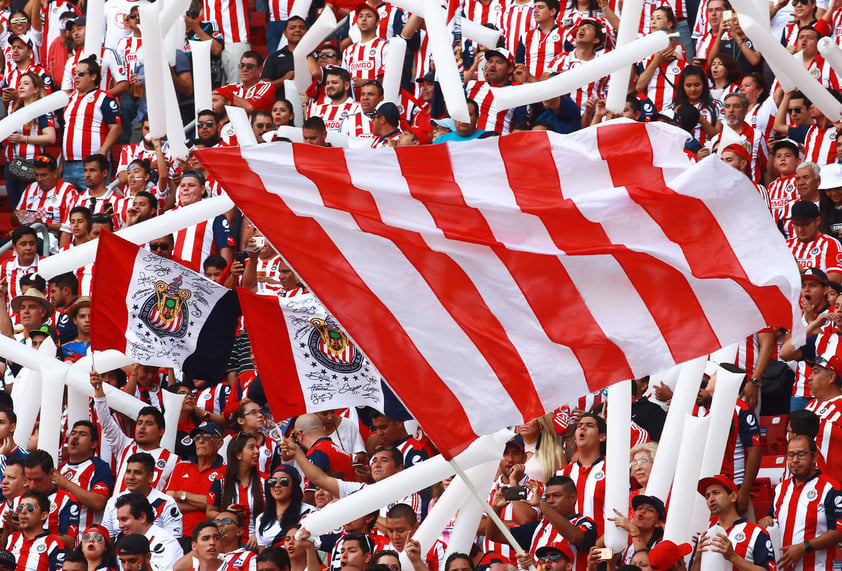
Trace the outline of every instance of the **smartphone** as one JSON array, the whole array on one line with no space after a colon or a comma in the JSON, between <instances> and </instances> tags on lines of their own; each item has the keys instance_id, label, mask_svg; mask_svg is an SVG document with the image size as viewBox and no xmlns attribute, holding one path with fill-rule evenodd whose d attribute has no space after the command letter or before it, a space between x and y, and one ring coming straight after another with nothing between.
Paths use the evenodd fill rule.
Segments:
<instances>
[{"instance_id":1,"label":"smartphone","mask_svg":"<svg viewBox=\"0 0 842 571\"><path fill-rule=\"evenodd\" d=\"M527 496L527 488L524 486L511 486L504 489L504 497L506 501L514 501L525 500Z\"/></svg>"},{"instance_id":2,"label":"smartphone","mask_svg":"<svg viewBox=\"0 0 842 571\"><path fill-rule=\"evenodd\" d=\"M236 252L234 255L236 261L242 263L240 264L245 264L245 263L248 258L248 253L246 252Z\"/></svg>"},{"instance_id":3,"label":"smartphone","mask_svg":"<svg viewBox=\"0 0 842 571\"><path fill-rule=\"evenodd\" d=\"M735 13L731 10L724 10L722 14L722 20L724 21L728 21L732 19L734 14Z\"/></svg>"},{"instance_id":4,"label":"smartphone","mask_svg":"<svg viewBox=\"0 0 842 571\"><path fill-rule=\"evenodd\" d=\"M265 245L265 237L261 236L254 236L253 239L255 247L259 249L263 248Z\"/></svg>"},{"instance_id":5,"label":"smartphone","mask_svg":"<svg viewBox=\"0 0 842 571\"><path fill-rule=\"evenodd\" d=\"M606 561L610 560L613 556L613 552L611 548L599 548L595 550L599 555L599 559L602 561Z\"/></svg>"}]
</instances>

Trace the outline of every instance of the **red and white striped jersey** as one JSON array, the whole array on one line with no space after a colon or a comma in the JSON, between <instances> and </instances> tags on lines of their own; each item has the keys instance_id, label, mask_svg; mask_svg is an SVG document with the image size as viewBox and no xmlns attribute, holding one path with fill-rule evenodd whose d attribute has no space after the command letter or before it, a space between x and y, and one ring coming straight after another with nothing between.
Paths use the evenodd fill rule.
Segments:
<instances>
[{"instance_id":1,"label":"red and white striped jersey","mask_svg":"<svg viewBox=\"0 0 842 571\"><path fill-rule=\"evenodd\" d=\"M350 137L369 139L374 137L372 130L371 120L363 113L358 113L347 117L341 122L340 132Z\"/></svg>"},{"instance_id":2,"label":"red and white striped jersey","mask_svg":"<svg viewBox=\"0 0 842 571\"><path fill-rule=\"evenodd\" d=\"M135 76L137 71L139 62L138 58L139 50L142 45L142 37L128 36L120 39L117 45L116 50L119 57L122 62L127 74L127 78L131 79Z\"/></svg>"},{"instance_id":3,"label":"red and white striped jersey","mask_svg":"<svg viewBox=\"0 0 842 571\"><path fill-rule=\"evenodd\" d=\"M62 152L66 161L81 160L90 155L97 153L104 143L111 125L121 123L117 102L103 90L96 89L84 94L74 92L71 96L69 102L64 111L65 128L63 138Z\"/></svg>"},{"instance_id":4,"label":"red and white striped jersey","mask_svg":"<svg viewBox=\"0 0 842 571\"><path fill-rule=\"evenodd\" d=\"M36 214L43 220L52 224L60 224L69 214L69 210L77 195L76 189L69 183L60 179L52 189L44 190L36 181L27 186L17 205L15 210L23 210L32 214Z\"/></svg>"},{"instance_id":5,"label":"red and white striped jersey","mask_svg":"<svg viewBox=\"0 0 842 571\"><path fill-rule=\"evenodd\" d=\"M511 125L514 114L514 109L499 109L495 103L490 83L483 81L470 81L466 83L466 91L469 98L474 100L479 107L479 118L477 124L478 129L489 131L495 131L504 136L510 132L512 125Z\"/></svg>"},{"instance_id":6,"label":"red and white striped jersey","mask_svg":"<svg viewBox=\"0 0 842 571\"><path fill-rule=\"evenodd\" d=\"M271 22L284 22L288 19L290 11L294 3L294 0L268 0L268 20Z\"/></svg>"},{"instance_id":7,"label":"red and white striped jersey","mask_svg":"<svg viewBox=\"0 0 842 571\"><path fill-rule=\"evenodd\" d=\"M578 88L575 93L571 95L576 104L582 109L590 97L599 98L604 98L607 94L607 90L609 77L606 76L595 82L591 82L585 87ZM562 53L555 57L548 65L548 71L559 72L564 72L594 60L585 60L578 58L575 50L571 52Z\"/></svg>"},{"instance_id":8,"label":"red and white striped jersey","mask_svg":"<svg viewBox=\"0 0 842 571\"><path fill-rule=\"evenodd\" d=\"M773 97L767 97L763 102L756 104L751 108L746 116L745 121L755 129L761 132L765 141L772 137L772 130L774 123L774 119L777 112L777 107Z\"/></svg>"},{"instance_id":9,"label":"red and white striped jersey","mask_svg":"<svg viewBox=\"0 0 842 571\"><path fill-rule=\"evenodd\" d=\"M215 22L222 34L225 43L232 43L249 42L249 35L248 2L244 0L204 0L204 19Z\"/></svg>"},{"instance_id":10,"label":"red and white striped jersey","mask_svg":"<svg viewBox=\"0 0 842 571\"><path fill-rule=\"evenodd\" d=\"M419 38L419 47L413 56L413 61L416 77L423 77L426 73L432 69L431 60L431 53L429 45L429 39L425 29L418 30ZM415 89L413 94L419 98L422 96L421 90L422 86L419 82L414 82Z\"/></svg>"},{"instance_id":11,"label":"red and white striped jersey","mask_svg":"<svg viewBox=\"0 0 842 571\"><path fill-rule=\"evenodd\" d=\"M17 157L32 159L45 151L45 146L24 142L13 144L6 144L5 148L5 152L7 163ZM44 129L50 127L55 129L55 119L53 113L48 113L38 118L34 121L30 121L22 127L15 131L27 137L41 135Z\"/></svg>"},{"instance_id":12,"label":"red and white striped jersey","mask_svg":"<svg viewBox=\"0 0 842 571\"><path fill-rule=\"evenodd\" d=\"M515 54L522 37L536 24L533 17L533 2L530 0L526 3L520 4L513 2L504 8L501 18L501 26L503 31L505 42L505 47L511 54Z\"/></svg>"},{"instance_id":13,"label":"red and white striped jersey","mask_svg":"<svg viewBox=\"0 0 842 571\"><path fill-rule=\"evenodd\" d=\"M821 127L818 125L813 125L809 128L805 137L804 144L803 160L816 163L821 166L835 162L837 150L837 128L831 124L827 127Z\"/></svg>"},{"instance_id":14,"label":"red and white striped jersey","mask_svg":"<svg viewBox=\"0 0 842 571\"><path fill-rule=\"evenodd\" d=\"M124 448L118 459L118 468L115 480L115 485L114 494L126 491L125 478L125 474L129 457L136 453L143 452L150 454L155 459L155 472L152 483L153 487L158 490L164 490L175 465L179 460L178 456L161 447L150 450L142 449L137 443L132 440L130 444Z\"/></svg>"},{"instance_id":15,"label":"red and white striped jersey","mask_svg":"<svg viewBox=\"0 0 842 571\"><path fill-rule=\"evenodd\" d=\"M599 25L605 38L603 45L597 47L596 52L601 54L608 50L613 49L615 42L616 31L606 19L593 11L580 11L574 6L564 10L557 20L557 23L562 30L564 44L567 49L572 50L576 44L576 35L578 27L584 19L596 21ZM680 57L680 52L676 48L676 56ZM613 0L609 0L609 3L614 3Z\"/></svg>"},{"instance_id":16,"label":"red and white striped jersey","mask_svg":"<svg viewBox=\"0 0 842 571\"><path fill-rule=\"evenodd\" d=\"M725 530L728 537L736 554L743 558L749 563L774 571L775 567L774 553L771 540L767 532L756 524L741 517ZM732 566L733 571L737 571L738 567Z\"/></svg>"},{"instance_id":17,"label":"red and white striped jersey","mask_svg":"<svg viewBox=\"0 0 842 571\"><path fill-rule=\"evenodd\" d=\"M127 81L127 74L126 69L119 54L114 50L103 47L100 54L101 70L102 71L100 85L100 89L105 90L111 89L115 84L123 81ZM61 84L61 89L67 91L74 91L73 77L73 73L83 52L82 48L78 48L68 59L65 66Z\"/></svg>"},{"instance_id":18,"label":"red and white striped jersey","mask_svg":"<svg viewBox=\"0 0 842 571\"><path fill-rule=\"evenodd\" d=\"M781 225L785 238L789 239L794 237L794 228L791 221L792 208L796 203L800 201L800 197L798 195L796 189L796 196L790 201L784 204L781 214L781 218L782 222ZM820 201L813 203L820 208Z\"/></svg>"},{"instance_id":19,"label":"red and white striped jersey","mask_svg":"<svg viewBox=\"0 0 842 571\"><path fill-rule=\"evenodd\" d=\"M15 65L12 56L12 50L8 40L10 36L8 25L8 21L6 21L4 27L4 33L0 34L0 44L4 58L5 63L4 70L4 75L8 75ZM33 44L32 59L37 64L41 62L40 58L42 45L42 33L32 28L31 28L21 36L26 40L30 40Z\"/></svg>"},{"instance_id":20,"label":"red and white striped jersey","mask_svg":"<svg viewBox=\"0 0 842 571\"><path fill-rule=\"evenodd\" d=\"M570 523L576 527L585 534L585 545L578 547L568 542L566 538L549 522L543 518L538 520L530 542L528 551L534 554L539 548L558 543L567 543L574 556L572 571L585 571L587 567L587 555L590 546L596 538L595 531L595 522L586 516L577 514L569 517ZM519 536L518 540L527 539Z\"/></svg>"},{"instance_id":21,"label":"red and white striped jersey","mask_svg":"<svg viewBox=\"0 0 842 571\"><path fill-rule=\"evenodd\" d=\"M8 290L7 301L7 307L14 325L19 322L17 314L12 311L11 306L11 300L23 293L20 284L21 278L27 275L37 273L38 269L39 256L36 252L33 262L29 265L21 267L17 253L10 259L3 261L0 267L0 273L6 280Z\"/></svg>"},{"instance_id":22,"label":"red and white striped jersey","mask_svg":"<svg viewBox=\"0 0 842 571\"><path fill-rule=\"evenodd\" d=\"M15 65L9 68L8 72L5 77L6 87L17 90L19 85L20 79L24 73L34 73L40 76L44 82L44 86L47 94L51 93L54 89L54 85L53 80L46 68L40 65L31 62L26 68L21 70Z\"/></svg>"},{"instance_id":23,"label":"red and white striped jersey","mask_svg":"<svg viewBox=\"0 0 842 571\"><path fill-rule=\"evenodd\" d=\"M242 527L243 541L246 541L251 535L255 534L255 522L258 514L262 512L263 502L264 498L262 496L266 479L266 475L262 473L258 475L259 487L261 497L257 498L252 492L251 481L248 486L243 486L238 480L234 488L234 493L230 503L243 505L244 509L243 525ZM207 504L214 505L221 509L222 505L224 485L224 476L215 479L212 483L208 493Z\"/></svg>"},{"instance_id":24,"label":"red and white striped jersey","mask_svg":"<svg viewBox=\"0 0 842 571\"><path fill-rule=\"evenodd\" d=\"M258 256L256 270L258 279L257 288L257 293L264 295L279 295L283 289L280 283L280 269L281 259L279 254L271 258L263 259ZM268 283L271 280L276 283ZM266 282L260 279L265 278Z\"/></svg>"},{"instance_id":25,"label":"red and white striped jersey","mask_svg":"<svg viewBox=\"0 0 842 571\"><path fill-rule=\"evenodd\" d=\"M783 218L785 207L790 202L797 201L798 197L795 184L795 173L785 177L779 177L774 180L768 185L767 190L769 195L772 212L776 223L779 223Z\"/></svg>"},{"instance_id":26,"label":"red and white striped jersey","mask_svg":"<svg viewBox=\"0 0 842 571\"><path fill-rule=\"evenodd\" d=\"M78 282L78 288L79 295L85 296L89 296L92 288L92 281L94 272L95 262L91 262L81 267L77 268L74 272ZM72 241L60 247L60 251L68 250L78 245Z\"/></svg>"},{"instance_id":27,"label":"red and white striped jersey","mask_svg":"<svg viewBox=\"0 0 842 571\"><path fill-rule=\"evenodd\" d=\"M815 439L820 455L821 455L819 465L823 472L838 482L842 476L842 396L838 396L826 401L812 400L806 405L805 409L815 413L820 418L819 431ZM830 334L838 340L838 336L835 332Z\"/></svg>"},{"instance_id":28,"label":"red and white striped jersey","mask_svg":"<svg viewBox=\"0 0 842 571\"><path fill-rule=\"evenodd\" d=\"M714 106L712 110L709 106L704 105L700 102L692 104L699 112L701 117L704 117L711 125L715 125L716 122L722 118L722 104L717 100L713 100ZM692 133L695 139L704 146L709 140L707 133L702 127L700 122L696 124ZM666 107L671 110L675 110L675 105L671 104Z\"/></svg>"},{"instance_id":29,"label":"red and white striped jersey","mask_svg":"<svg viewBox=\"0 0 842 571\"><path fill-rule=\"evenodd\" d=\"M523 49L524 61L533 77L540 78L545 72L550 71L549 64L559 55L563 53L563 40L559 28L555 26L547 33L543 33L540 28L535 27L522 36L518 51L518 55Z\"/></svg>"},{"instance_id":30,"label":"red and white striped jersey","mask_svg":"<svg viewBox=\"0 0 842 571\"><path fill-rule=\"evenodd\" d=\"M674 59L673 61L658 65L655 69L652 77L646 89L647 96L659 111L664 109L674 102L676 88L680 75L687 64L685 61ZM648 57L643 63L644 70L653 59Z\"/></svg>"},{"instance_id":31,"label":"red and white striped jersey","mask_svg":"<svg viewBox=\"0 0 842 571\"><path fill-rule=\"evenodd\" d=\"M782 537L782 545L796 545L814 538L829 530L842 531L842 506L836 482L819 471L802 483L797 482L791 477L776 485L774 499L771 510L781 529ZM834 561L838 561L836 545L832 545L826 550L817 550L812 553L805 553L802 559L791 568L795 571L832 570Z\"/></svg>"},{"instance_id":32,"label":"red and white striped jersey","mask_svg":"<svg viewBox=\"0 0 842 571\"><path fill-rule=\"evenodd\" d=\"M502 16L504 8L504 3L499 0L490 0L485 3L480 0L465 0L463 7L464 17L474 22L481 24L494 24L497 28L502 29Z\"/></svg>"},{"instance_id":33,"label":"red and white striped jersey","mask_svg":"<svg viewBox=\"0 0 842 571\"><path fill-rule=\"evenodd\" d=\"M559 469L556 474L570 477L576 483L577 497L577 509L583 515L591 519L596 523L598 535L602 536L604 528L605 471L605 458L600 458L590 466L583 466L578 460Z\"/></svg>"},{"instance_id":34,"label":"red and white striped jersey","mask_svg":"<svg viewBox=\"0 0 842 571\"><path fill-rule=\"evenodd\" d=\"M342 66L349 71L351 78L374 79L381 73L385 59L388 46L388 42L382 38L376 37L366 42L357 42L350 45L344 50L342 57Z\"/></svg>"},{"instance_id":35,"label":"red and white striped jersey","mask_svg":"<svg viewBox=\"0 0 842 571\"><path fill-rule=\"evenodd\" d=\"M124 145L121 150L116 171L117 174L127 170L129 165L135 160L141 160L145 159L149 161L154 170L157 165L157 157L154 149L147 149L142 141L137 143ZM163 141L162 152L167 163L170 175L174 174L176 163L175 159L167 143Z\"/></svg>"},{"instance_id":36,"label":"red and white striped jersey","mask_svg":"<svg viewBox=\"0 0 842 571\"><path fill-rule=\"evenodd\" d=\"M17 563L16 569L23 571L53 571L61 568L62 564L64 546L59 537L46 531L32 539L26 539L21 531L15 531L9 537L6 543L6 549L15 556Z\"/></svg>"},{"instance_id":37,"label":"red and white striped jersey","mask_svg":"<svg viewBox=\"0 0 842 571\"><path fill-rule=\"evenodd\" d=\"M95 456L77 464L72 464L67 461L59 465L58 471L69 480L85 490L93 492L107 498L111 496L114 485L114 477L108 464ZM79 529L84 530L90 525L101 521L102 511L94 511L79 502Z\"/></svg>"},{"instance_id":38,"label":"red and white striped jersey","mask_svg":"<svg viewBox=\"0 0 842 571\"><path fill-rule=\"evenodd\" d=\"M342 103L337 105L332 103L321 105L312 103L308 106L307 115L309 117L318 116L322 118L325 124L327 130L340 132L344 121L348 117L357 114L363 114L361 106L350 97Z\"/></svg>"},{"instance_id":39,"label":"red and white striped jersey","mask_svg":"<svg viewBox=\"0 0 842 571\"><path fill-rule=\"evenodd\" d=\"M746 120L739 129L733 129L743 140L751 145L750 178L756 182L761 180L761 174L765 168L768 155L766 141L763 136L763 132L752 127ZM714 146L721 138L722 134L720 133L710 139Z\"/></svg>"},{"instance_id":40,"label":"red and white striped jersey","mask_svg":"<svg viewBox=\"0 0 842 571\"><path fill-rule=\"evenodd\" d=\"M774 328L768 327L760 331L744 338L738 345L737 355L734 364L739 367L745 370L747 375L750 377L756 365L760 349L759 337L758 333L772 333ZM773 347L772 359L776 358L777 352Z\"/></svg>"},{"instance_id":41,"label":"red and white striped jersey","mask_svg":"<svg viewBox=\"0 0 842 571\"><path fill-rule=\"evenodd\" d=\"M145 387L138 384L135 389L134 396L143 402L158 409L163 412L164 408L163 399L163 390L160 385L155 385L152 387Z\"/></svg>"},{"instance_id":42,"label":"red and white striped jersey","mask_svg":"<svg viewBox=\"0 0 842 571\"><path fill-rule=\"evenodd\" d=\"M257 571L257 554L243 547L233 551L223 554L221 564L217 571ZM197 565L196 569L199 570Z\"/></svg>"},{"instance_id":43,"label":"red and white striped jersey","mask_svg":"<svg viewBox=\"0 0 842 571\"><path fill-rule=\"evenodd\" d=\"M820 234L817 238L809 242L803 242L794 237L787 240L787 244L801 269L809 267L816 267L825 272L842 272L842 245L834 238L825 234Z\"/></svg>"},{"instance_id":44,"label":"red and white striped jersey","mask_svg":"<svg viewBox=\"0 0 842 571\"><path fill-rule=\"evenodd\" d=\"M119 195L112 189L107 189L105 193L101 196L96 197L92 196L89 189L79 193L78 192L68 210L68 215L62 222L61 231L70 233L69 211L78 206L84 206L91 210L92 214L112 212L114 222L115 230L122 227L126 218L126 213L131 204L131 199Z\"/></svg>"}]
</instances>

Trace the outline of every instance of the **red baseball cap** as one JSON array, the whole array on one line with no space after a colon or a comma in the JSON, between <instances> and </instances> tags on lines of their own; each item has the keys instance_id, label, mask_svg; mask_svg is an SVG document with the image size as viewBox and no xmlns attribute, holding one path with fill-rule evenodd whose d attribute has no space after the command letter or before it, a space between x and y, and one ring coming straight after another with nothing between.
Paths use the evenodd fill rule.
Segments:
<instances>
[{"instance_id":1,"label":"red baseball cap","mask_svg":"<svg viewBox=\"0 0 842 571\"><path fill-rule=\"evenodd\" d=\"M700 479L697 490L703 497L708 487L715 484L722 485L727 491L732 492L738 491L738 487L734 483L728 476L721 474Z\"/></svg>"},{"instance_id":2,"label":"red baseball cap","mask_svg":"<svg viewBox=\"0 0 842 571\"><path fill-rule=\"evenodd\" d=\"M691 553L693 547L688 543L683 543L677 546L673 541L665 540L656 544L649 552L649 557L650 567L655 570L664 571L671 569L677 562L681 558Z\"/></svg>"},{"instance_id":3,"label":"red baseball cap","mask_svg":"<svg viewBox=\"0 0 842 571\"><path fill-rule=\"evenodd\" d=\"M569 563L573 563L575 559L571 548L567 542L557 542L538 548L535 553L535 558L538 559L545 557L552 550L556 550L562 553L567 559Z\"/></svg>"},{"instance_id":4,"label":"red baseball cap","mask_svg":"<svg viewBox=\"0 0 842 571\"><path fill-rule=\"evenodd\" d=\"M413 134L418 140L421 145L425 145L430 144L430 138L429 133L417 127L411 127L406 129Z\"/></svg>"},{"instance_id":5,"label":"red baseball cap","mask_svg":"<svg viewBox=\"0 0 842 571\"><path fill-rule=\"evenodd\" d=\"M837 376L842 376L842 360L838 355L834 354L829 355L825 354L816 357L815 361L815 365L826 369L832 372Z\"/></svg>"},{"instance_id":6,"label":"red baseball cap","mask_svg":"<svg viewBox=\"0 0 842 571\"><path fill-rule=\"evenodd\" d=\"M368 10L374 13L375 16L379 18L379 14L376 8L372 6L366 2L361 2L356 6L355 11L358 15L361 10Z\"/></svg>"},{"instance_id":7,"label":"red baseball cap","mask_svg":"<svg viewBox=\"0 0 842 571\"><path fill-rule=\"evenodd\" d=\"M745 160L750 162L751 157L749 152L745 145L738 143L733 143L726 146L723 150L723 152L727 151L731 151Z\"/></svg>"}]
</instances>

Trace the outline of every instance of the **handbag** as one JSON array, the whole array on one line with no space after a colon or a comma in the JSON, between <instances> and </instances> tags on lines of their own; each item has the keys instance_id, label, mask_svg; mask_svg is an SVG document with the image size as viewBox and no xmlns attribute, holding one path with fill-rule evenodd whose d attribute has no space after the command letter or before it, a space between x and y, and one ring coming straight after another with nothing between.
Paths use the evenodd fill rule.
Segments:
<instances>
[{"instance_id":1,"label":"handbag","mask_svg":"<svg viewBox=\"0 0 842 571\"><path fill-rule=\"evenodd\" d=\"M18 180L19 182L28 184L35 181L34 164L34 160L18 157L13 158L9 164L10 172L14 178Z\"/></svg>"}]
</instances>

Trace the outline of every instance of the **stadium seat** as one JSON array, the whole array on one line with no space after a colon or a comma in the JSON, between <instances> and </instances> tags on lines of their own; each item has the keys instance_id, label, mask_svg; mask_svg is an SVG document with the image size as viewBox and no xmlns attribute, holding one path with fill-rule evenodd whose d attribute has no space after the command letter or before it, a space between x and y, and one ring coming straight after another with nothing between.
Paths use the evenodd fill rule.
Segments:
<instances>
[{"instance_id":1,"label":"stadium seat","mask_svg":"<svg viewBox=\"0 0 842 571\"><path fill-rule=\"evenodd\" d=\"M758 519L769 513L769 510L774 498L774 488L769 478L757 478L754 483L751 490L752 502L755 514Z\"/></svg>"},{"instance_id":2,"label":"stadium seat","mask_svg":"<svg viewBox=\"0 0 842 571\"><path fill-rule=\"evenodd\" d=\"M264 12L251 12L250 19L249 37L252 48L260 52L257 48L261 46L265 48L266 46L267 20L267 14Z\"/></svg>"},{"instance_id":3,"label":"stadium seat","mask_svg":"<svg viewBox=\"0 0 842 571\"><path fill-rule=\"evenodd\" d=\"M760 424L761 436L764 456L776 456L784 454L786 449L786 428L788 421L788 415L779 415L777 416L760 416Z\"/></svg>"}]
</instances>

